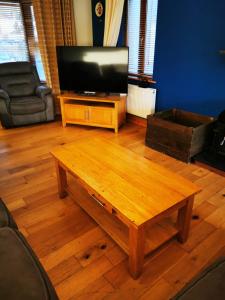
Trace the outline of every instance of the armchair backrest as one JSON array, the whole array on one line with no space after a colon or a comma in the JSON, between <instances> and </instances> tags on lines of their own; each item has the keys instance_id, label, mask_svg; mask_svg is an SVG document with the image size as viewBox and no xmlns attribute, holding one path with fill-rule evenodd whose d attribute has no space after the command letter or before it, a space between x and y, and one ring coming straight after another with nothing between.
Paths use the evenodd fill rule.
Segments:
<instances>
[{"instance_id":1,"label":"armchair backrest","mask_svg":"<svg viewBox=\"0 0 225 300\"><path fill-rule=\"evenodd\" d=\"M37 71L35 66L28 62L14 62L10 63L4 63L0 64L0 88L4 90L8 93L9 97L17 97L34 95L36 87L40 85L40 80L38 76Z\"/></svg>"}]
</instances>

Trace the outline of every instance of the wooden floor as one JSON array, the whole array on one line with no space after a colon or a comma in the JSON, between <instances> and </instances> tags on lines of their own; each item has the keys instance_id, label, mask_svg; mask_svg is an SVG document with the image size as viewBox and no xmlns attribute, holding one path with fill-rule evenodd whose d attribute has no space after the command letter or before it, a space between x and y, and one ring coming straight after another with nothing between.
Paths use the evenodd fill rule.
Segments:
<instances>
[{"instance_id":1,"label":"wooden floor","mask_svg":"<svg viewBox=\"0 0 225 300\"><path fill-rule=\"evenodd\" d=\"M130 124L126 124L116 136L111 130L72 126L62 128L60 122L46 124L8 130L0 129L0 196L4 199L16 220L20 229L26 237L43 264L53 283L61 300L68 299L134 299L167 300L179 290L187 282L213 260L225 253L225 178L195 165L186 164L147 148L144 144L145 128ZM97 224L68 197L63 200L59 199L57 192L56 177L53 160L48 151L57 145L70 142L83 137L90 139L94 136L104 137L170 169L197 183L204 189L196 198L190 238L187 243L181 245L175 239L165 245L147 260L141 277L136 281L131 278L128 272L127 257L119 247L101 230Z\"/></svg>"}]
</instances>

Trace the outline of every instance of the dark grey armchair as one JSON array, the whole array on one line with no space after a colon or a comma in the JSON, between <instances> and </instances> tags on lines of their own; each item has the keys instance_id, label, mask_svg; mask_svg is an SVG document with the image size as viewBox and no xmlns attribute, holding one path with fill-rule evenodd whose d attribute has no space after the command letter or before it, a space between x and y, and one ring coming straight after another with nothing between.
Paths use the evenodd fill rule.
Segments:
<instances>
[{"instance_id":1,"label":"dark grey armchair","mask_svg":"<svg viewBox=\"0 0 225 300\"><path fill-rule=\"evenodd\" d=\"M41 85L35 66L28 62L14 62L12 63L6 63L0 64L0 119L3 127L8 128L23 125L36 123L54 120L54 107L51 89L44 85Z\"/></svg>"}]
</instances>

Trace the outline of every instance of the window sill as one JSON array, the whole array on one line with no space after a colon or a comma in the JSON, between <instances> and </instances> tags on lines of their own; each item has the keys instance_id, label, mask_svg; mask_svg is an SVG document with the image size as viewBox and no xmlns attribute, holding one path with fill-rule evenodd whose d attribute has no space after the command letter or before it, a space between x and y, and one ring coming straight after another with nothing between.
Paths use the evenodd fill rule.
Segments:
<instances>
[{"instance_id":1,"label":"window sill","mask_svg":"<svg viewBox=\"0 0 225 300\"><path fill-rule=\"evenodd\" d=\"M128 74L128 79L130 80L137 81L137 83L140 82L142 82L154 84L157 82L153 80L152 77L153 76L141 74L129 73Z\"/></svg>"}]
</instances>

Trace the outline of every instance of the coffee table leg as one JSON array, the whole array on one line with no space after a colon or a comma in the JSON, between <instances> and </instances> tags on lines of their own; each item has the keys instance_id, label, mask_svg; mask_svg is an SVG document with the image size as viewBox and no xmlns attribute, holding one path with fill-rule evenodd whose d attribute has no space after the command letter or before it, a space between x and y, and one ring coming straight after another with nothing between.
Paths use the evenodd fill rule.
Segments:
<instances>
[{"instance_id":1,"label":"coffee table leg","mask_svg":"<svg viewBox=\"0 0 225 300\"><path fill-rule=\"evenodd\" d=\"M185 205L178 210L178 213L177 224L179 232L178 233L178 241L182 243L186 242L186 241L188 237L190 226L191 221L193 204L194 200L194 196L188 198Z\"/></svg>"},{"instance_id":2,"label":"coffee table leg","mask_svg":"<svg viewBox=\"0 0 225 300\"><path fill-rule=\"evenodd\" d=\"M65 189L67 185L67 179L66 172L60 165L58 161L59 160L55 160L56 167L56 171L58 184L58 189L59 197L62 198L66 197L67 195L66 189Z\"/></svg>"},{"instance_id":3,"label":"coffee table leg","mask_svg":"<svg viewBox=\"0 0 225 300\"><path fill-rule=\"evenodd\" d=\"M129 268L131 275L134 279L137 279L140 275L142 271L144 259L144 248L145 244L144 243L145 239L144 234L144 228L142 227L139 228L137 227L130 226L129 233Z\"/></svg>"}]
</instances>

